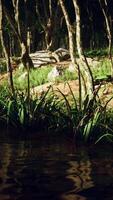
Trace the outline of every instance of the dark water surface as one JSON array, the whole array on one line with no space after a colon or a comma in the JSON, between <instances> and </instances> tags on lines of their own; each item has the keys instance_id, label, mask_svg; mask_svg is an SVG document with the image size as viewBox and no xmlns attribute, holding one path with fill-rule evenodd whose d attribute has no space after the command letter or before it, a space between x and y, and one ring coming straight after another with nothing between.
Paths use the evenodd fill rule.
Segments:
<instances>
[{"instance_id":1,"label":"dark water surface","mask_svg":"<svg viewBox=\"0 0 113 200\"><path fill-rule=\"evenodd\" d=\"M113 200L113 149L111 145L107 146L94 147L89 149L83 148L76 148L71 141L59 139L41 138L42 139L28 140L25 141L7 140L0 139L0 200L102 200Z\"/></svg>"}]
</instances>

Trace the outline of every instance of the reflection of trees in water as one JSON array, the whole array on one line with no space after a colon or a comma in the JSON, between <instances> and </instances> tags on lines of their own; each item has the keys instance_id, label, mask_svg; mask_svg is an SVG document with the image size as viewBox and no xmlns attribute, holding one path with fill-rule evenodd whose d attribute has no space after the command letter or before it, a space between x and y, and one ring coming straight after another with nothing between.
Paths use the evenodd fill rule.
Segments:
<instances>
[{"instance_id":1,"label":"reflection of trees in water","mask_svg":"<svg viewBox=\"0 0 113 200\"><path fill-rule=\"evenodd\" d=\"M10 200L10 196L7 192L3 193L5 192L2 192L7 190L7 188L12 187L14 183L9 182L8 180L10 180L10 178L8 172L11 160L12 154L12 148L11 144L7 143L4 143L0 145L0 200L8 200L8 199Z\"/></svg>"},{"instance_id":2,"label":"reflection of trees in water","mask_svg":"<svg viewBox=\"0 0 113 200\"><path fill-rule=\"evenodd\" d=\"M61 144L50 145L41 145L37 146L36 143L34 146L30 143L21 142L16 144L1 144L1 151L0 156L1 162L0 177L3 181L1 183L1 187L0 191L6 191L4 190L10 191L11 186L13 188L12 191L18 193L14 195L19 196L19 189L22 189L24 183L24 187L28 187L26 186L34 183L38 190L39 187L42 194L45 187L49 191L53 190L57 195L62 196L60 195L68 191L68 195L71 195L71 188L74 188L73 193L77 191L92 184L90 175L91 169L91 165L89 161L70 161L72 154L72 149L69 150L67 144L62 146ZM34 175L34 179L32 183L30 182Z\"/></svg>"},{"instance_id":3,"label":"reflection of trees in water","mask_svg":"<svg viewBox=\"0 0 113 200\"><path fill-rule=\"evenodd\" d=\"M70 166L70 167L67 172L68 175L67 178L73 181L75 186L75 191L78 191L83 189L86 188L93 186L93 183L91 175L92 168L91 167L91 162L88 160L84 161L80 161L80 162L75 161L71 161L69 162Z\"/></svg>"},{"instance_id":4,"label":"reflection of trees in water","mask_svg":"<svg viewBox=\"0 0 113 200\"><path fill-rule=\"evenodd\" d=\"M70 166L68 170L67 168L67 174L66 178L70 180L72 183L73 181L74 189L62 195L61 199L64 200L69 200L67 199L74 200L86 200L86 198L79 195L76 193L84 189L86 189L94 186L93 181L91 176L92 168L91 162L88 160L82 160L80 161L70 161L69 164Z\"/></svg>"},{"instance_id":5,"label":"reflection of trees in water","mask_svg":"<svg viewBox=\"0 0 113 200\"><path fill-rule=\"evenodd\" d=\"M112 192L113 185L113 159L109 157L108 158L103 156L102 158L95 159L91 158L91 160L81 161L80 162L72 161L70 163L70 167L67 173L70 174L66 177L69 178L74 183L75 189L64 194L63 194L61 199L64 200L69 200L67 199L74 200L86 200L90 198L92 199L93 198L95 199L101 197L104 199L113 199L113 190ZM106 197L104 198L104 196L102 195L106 195Z\"/></svg>"},{"instance_id":6,"label":"reflection of trees in water","mask_svg":"<svg viewBox=\"0 0 113 200\"><path fill-rule=\"evenodd\" d=\"M2 143L0 146L0 194L0 200L10 199L10 188L12 188L16 186L16 180L14 179L15 167L16 160L17 156L18 158L22 156L24 152L24 147L23 143L18 144L14 145L9 143Z\"/></svg>"},{"instance_id":7,"label":"reflection of trees in water","mask_svg":"<svg viewBox=\"0 0 113 200\"><path fill-rule=\"evenodd\" d=\"M0 200L8 199L8 197L5 197L6 193L10 195L11 194L11 200L17 199L24 194L26 200L26 191L33 193L32 188L35 193L40 200L47 197L46 195L53 195L53 198L57 196L59 200L86 200L86 198L80 195L82 191L95 187L95 184L110 184L113 180L113 170L112 168L113 164L113 160L109 158L93 159L94 158L89 159L87 152L82 150L77 153L73 154L72 149L66 144L57 143L53 144L54 143L47 144L39 142L40 143L24 142L25 141L14 144L6 144L4 143L0 145L0 158L1 162L0 165ZM33 199L29 197L30 200ZM4 194L4 197L1 195ZM30 190L27 189L30 188Z\"/></svg>"},{"instance_id":8,"label":"reflection of trees in water","mask_svg":"<svg viewBox=\"0 0 113 200\"><path fill-rule=\"evenodd\" d=\"M93 169L92 174L93 180L94 180L96 184L105 186L108 185L112 184L113 187L113 160L112 156L110 159L110 157L106 158L108 157L99 159L94 159L90 162L92 162Z\"/></svg>"},{"instance_id":9,"label":"reflection of trees in water","mask_svg":"<svg viewBox=\"0 0 113 200\"><path fill-rule=\"evenodd\" d=\"M62 195L63 196L59 199L62 200L89 200L85 197L81 196L77 194L66 194Z\"/></svg>"},{"instance_id":10,"label":"reflection of trees in water","mask_svg":"<svg viewBox=\"0 0 113 200\"><path fill-rule=\"evenodd\" d=\"M10 144L7 144L5 143L1 145L0 150L0 161L1 159L0 166L0 178L2 183L6 183L5 182L8 177L7 173L8 169L8 168L10 164L12 153L12 149ZM1 186L0 188L1 190Z\"/></svg>"}]
</instances>

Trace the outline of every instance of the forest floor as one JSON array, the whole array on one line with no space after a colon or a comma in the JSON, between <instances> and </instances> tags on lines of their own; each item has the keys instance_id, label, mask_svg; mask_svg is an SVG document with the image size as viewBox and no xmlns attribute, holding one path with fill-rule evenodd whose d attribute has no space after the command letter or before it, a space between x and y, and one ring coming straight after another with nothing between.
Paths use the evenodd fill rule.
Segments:
<instances>
[{"instance_id":1,"label":"forest floor","mask_svg":"<svg viewBox=\"0 0 113 200\"><path fill-rule=\"evenodd\" d=\"M38 86L32 89L31 92L32 93L35 95L37 95L47 91L50 86L52 86L53 92L54 90L57 95L59 93L59 89L65 96L70 96L71 94L71 92L69 86L70 86L76 97L77 96L78 98L79 90L79 84L78 80L72 80L68 81L68 84L61 82L63 83L54 84L56 83L49 82L51 83L46 83L40 86ZM109 108L113 107L113 101L112 96L113 98L113 82L108 82L110 83L104 82L103 83L100 88L99 91L99 97L103 105L104 103L104 106L107 102L108 101L109 101L108 106ZM95 89L99 87L99 85L95 85ZM110 99L111 99L110 101L108 100Z\"/></svg>"},{"instance_id":2,"label":"forest floor","mask_svg":"<svg viewBox=\"0 0 113 200\"><path fill-rule=\"evenodd\" d=\"M68 84L65 82L57 82L51 81L41 85L33 87L31 90L31 94L35 95L36 96L48 90L49 87L52 86L52 88L57 94L59 89L64 95L69 96L71 93L69 86L70 86L76 97L79 93L79 84L78 80L70 80L69 79ZM99 90L99 97L104 105L113 95L113 80L109 80L107 81L103 80L99 83L95 84L95 89L98 88L100 83L101 83L101 86ZM68 68L66 67L69 66L70 61L64 61L57 64L60 67ZM5 74L0 74L0 86L7 78L7 73L3 73ZM108 104L108 107L113 107L113 99L111 99ZM89 57L89 61L91 60ZM15 75L15 71L14 69L14 73ZM54 68L54 65L53 66Z\"/></svg>"},{"instance_id":3,"label":"forest floor","mask_svg":"<svg viewBox=\"0 0 113 200\"><path fill-rule=\"evenodd\" d=\"M31 91L31 93L36 94L34 95L40 94L47 91L50 86L52 86L53 91L55 91L58 95L59 90L66 96L70 96L71 94L71 92L69 86L70 86L76 97L77 96L78 98L79 92L79 81L77 80L70 80L69 79L68 84L65 82L56 83L58 82L51 82L43 84L39 86L34 87ZM95 81L95 88L96 90L99 86L100 87L99 92L99 98L104 106L109 100L109 104L108 102L107 107L109 108L113 107L113 80L112 78L104 79L104 78L102 79L97 81L97 84ZM100 59L96 58L92 59L93 58L88 58L88 62L90 66L92 63L94 68L98 68L98 64L105 61L103 60L106 59L108 60L108 58L103 58L101 57ZM71 61L64 61L59 63L58 62L59 67L67 68L69 66L70 62ZM53 65L54 67L54 64Z\"/></svg>"}]
</instances>

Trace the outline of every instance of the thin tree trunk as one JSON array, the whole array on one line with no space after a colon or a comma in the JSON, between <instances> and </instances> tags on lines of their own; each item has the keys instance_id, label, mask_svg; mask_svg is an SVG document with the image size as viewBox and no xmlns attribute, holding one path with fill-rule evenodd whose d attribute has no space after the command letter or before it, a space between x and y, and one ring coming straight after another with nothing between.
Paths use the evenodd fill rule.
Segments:
<instances>
[{"instance_id":1,"label":"thin tree trunk","mask_svg":"<svg viewBox=\"0 0 113 200\"><path fill-rule=\"evenodd\" d=\"M33 68L34 66L32 61L29 55L29 49L27 43L27 32L26 17L27 17L26 2L24 1L25 17L25 21L24 23L21 19L21 13L23 10L21 12L21 0L17 0L15 7L16 15L16 21L18 28L18 32L20 36L20 44L22 53L21 56L23 64L26 68L29 67L29 68Z\"/></svg>"},{"instance_id":2,"label":"thin tree trunk","mask_svg":"<svg viewBox=\"0 0 113 200\"><path fill-rule=\"evenodd\" d=\"M11 26L19 41L21 49L21 56L22 62L25 67L28 66L30 67L28 68L34 68L33 62L32 61L29 55L29 50L27 44L27 34L26 25L22 23L20 17L20 13L19 6L20 0L16 0L18 1L13 2L14 9L15 13L14 11L15 14L13 18L12 17L9 10L8 11L5 5L4 6L4 10L7 18Z\"/></svg>"},{"instance_id":3,"label":"thin tree trunk","mask_svg":"<svg viewBox=\"0 0 113 200\"><path fill-rule=\"evenodd\" d=\"M89 99L91 99L93 97L94 93L94 85L93 78L91 70L89 66L86 58L83 51L81 37L81 26L80 21L81 23L80 13L80 9L78 4L78 0L73 0L73 4L75 9L76 21L76 42L78 54L81 61L81 65L80 68L82 72L82 74L84 74L85 83L87 88L87 94L89 95Z\"/></svg>"},{"instance_id":4,"label":"thin tree trunk","mask_svg":"<svg viewBox=\"0 0 113 200\"><path fill-rule=\"evenodd\" d=\"M3 26L4 21L2 20L4 20L3 7L1 0L0 1L0 34L1 42L3 49L7 65L7 69L9 81L9 85L12 93L13 95L14 96L15 96L15 92L13 80L13 76L11 63L10 54L10 48L6 46L8 45L6 44L5 40Z\"/></svg>"},{"instance_id":5,"label":"thin tree trunk","mask_svg":"<svg viewBox=\"0 0 113 200\"><path fill-rule=\"evenodd\" d=\"M68 13L65 7L64 1L63 0L59 0L60 5L62 9L65 19L68 32L69 44L69 49L71 60L73 67L77 66L78 73L79 83L79 107L81 110L82 102L82 86L84 89L85 92L86 90L84 82L83 74L82 73L79 65L76 61L75 52L74 42L73 31L71 23L69 17Z\"/></svg>"},{"instance_id":6,"label":"thin tree trunk","mask_svg":"<svg viewBox=\"0 0 113 200\"><path fill-rule=\"evenodd\" d=\"M73 31L71 23L66 9L64 3L64 1L63 0L59 0L60 5L62 9L62 11L64 15L66 23L67 28L68 30L69 44L69 50L72 63L74 66L76 64L75 53L74 40L73 35Z\"/></svg>"},{"instance_id":7,"label":"thin tree trunk","mask_svg":"<svg viewBox=\"0 0 113 200\"><path fill-rule=\"evenodd\" d=\"M49 15L51 19L53 14L52 11L52 0L49 0Z\"/></svg>"},{"instance_id":8,"label":"thin tree trunk","mask_svg":"<svg viewBox=\"0 0 113 200\"><path fill-rule=\"evenodd\" d=\"M107 10L108 10L107 4L107 0L99 0L100 5L105 19L106 27L107 35L109 44L108 45L108 51L109 57L111 61L112 68L111 70L111 74L113 77L113 66L112 51L112 32L111 28L112 30L111 24L109 19L109 15Z\"/></svg>"}]
</instances>

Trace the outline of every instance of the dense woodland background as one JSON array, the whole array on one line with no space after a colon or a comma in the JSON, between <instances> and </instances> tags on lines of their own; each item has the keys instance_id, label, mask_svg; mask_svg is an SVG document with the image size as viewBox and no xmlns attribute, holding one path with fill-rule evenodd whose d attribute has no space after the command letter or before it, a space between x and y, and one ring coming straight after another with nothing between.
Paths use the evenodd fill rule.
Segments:
<instances>
[{"instance_id":1,"label":"dense woodland background","mask_svg":"<svg viewBox=\"0 0 113 200\"><path fill-rule=\"evenodd\" d=\"M14 87L12 75L12 66L10 57L15 56L21 56L21 60L25 68L29 69L34 67L32 60L29 55L30 53L38 50L43 49L54 51L60 47L69 49L70 56L73 66L77 65L78 75L80 74L82 81L81 88L82 86L82 93L88 94L92 98L94 91L94 85L93 76L87 61L84 53L84 49L92 49L103 48L108 46L108 54L111 60L112 68L111 75L113 75L112 47L112 14L113 16L112 7L112 1L102 0L88 0L84 1L72 0L68 1L60 0L37 1L23 0L10 0L8 1L4 0L0 0L0 24L1 46L1 56L5 56L7 63L7 71L9 71L9 80L13 95L14 93ZM76 61L76 55L78 54L82 64L80 65Z\"/></svg>"},{"instance_id":2,"label":"dense woodland background","mask_svg":"<svg viewBox=\"0 0 113 200\"><path fill-rule=\"evenodd\" d=\"M59 1L55 0L35 0L31 1L29 0L23 1L25 0L18 1L10 0L8 1L6 0L3 1L3 28L5 40L10 49L11 56L16 56L20 55L21 50L18 44L18 40L17 35L12 27L10 23L12 19L14 24L14 17L18 18L21 22L21 33L24 38L27 33L28 41L29 51L34 52L38 50L46 49L48 46L51 39L52 43L48 49L55 50L59 48L59 47L68 48L68 35L65 20ZM79 0L78 3L80 7L81 13L81 34L83 46L85 48L91 49L100 48L106 47L108 44L108 40L106 28L106 24L105 20L99 0ZM67 11L69 15L70 20L73 30L74 35L75 33L75 27L76 19L74 10L73 1L71 0L65 0L64 2ZM113 0L107 0L107 7L105 7L107 15L109 19L111 27L113 23ZM0 43L0 56L3 56L2 46ZM103 0L100 1L104 4ZM10 22L8 21L10 16ZM113 30L112 33L113 35Z\"/></svg>"}]
</instances>

